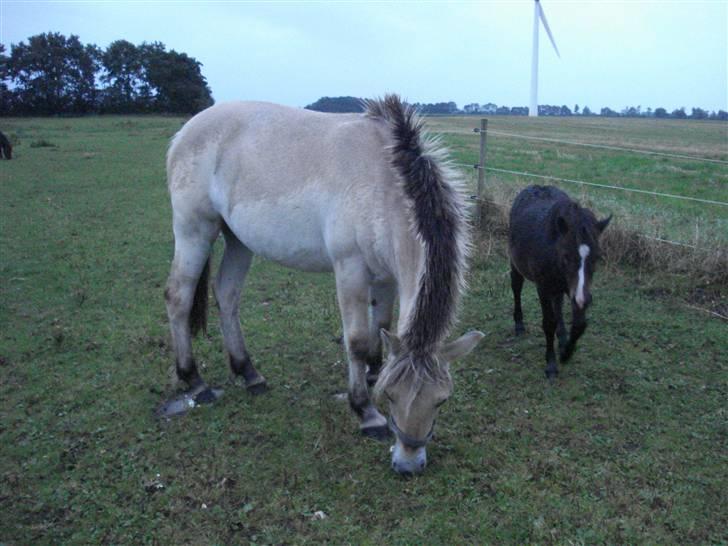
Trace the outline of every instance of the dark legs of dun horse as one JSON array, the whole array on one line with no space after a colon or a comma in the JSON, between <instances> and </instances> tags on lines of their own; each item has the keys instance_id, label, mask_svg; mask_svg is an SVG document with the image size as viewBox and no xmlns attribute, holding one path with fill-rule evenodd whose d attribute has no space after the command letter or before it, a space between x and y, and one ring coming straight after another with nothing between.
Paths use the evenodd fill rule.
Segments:
<instances>
[{"instance_id":1,"label":"dark legs of dun horse","mask_svg":"<svg viewBox=\"0 0 728 546\"><path fill-rule=\"evenodd\" d=\"M253 365L245 344L240 325L239 312L240 296L246 276L251 264L253 255L251 251L237 239L227 226L223 225L222 231L225 239L225 249L221 264L213 286L216 300L220 313L220 320L225 348L228 354L232 373L232 380L236 383L242 380L248 391L254 394L263 393L266 389L266 382L263 376L259 374Z\"/></svg>"},{"instance_id":2,"label":"dark legs of dun horse","mask_svg":"<svg viewBox=\"0 0 728 546\"><path fill-rule=\"evenodd\" d=\"M213 402L220 392L209 388L200 375L192 353L192 323L204 323L206 310L208 261L213 242L222 228L218 222L201 223L193 225L181 222L175 225L175 253L165 295L175 358L176 376L189 387L184 396L169 401L160 408L160 414L164 417L182 413L195 404ZM230 357L231 366L234 376L241 376L249 390L256 392L265 389L265 379L255 370L245 347L238 316L238 302L243 282L252 258L251 252L235 238L225 225L223 231L227 242L221 266L215 282L215 290L221 317L221 324L225 345Z\"/></svg>"}]
</instances>

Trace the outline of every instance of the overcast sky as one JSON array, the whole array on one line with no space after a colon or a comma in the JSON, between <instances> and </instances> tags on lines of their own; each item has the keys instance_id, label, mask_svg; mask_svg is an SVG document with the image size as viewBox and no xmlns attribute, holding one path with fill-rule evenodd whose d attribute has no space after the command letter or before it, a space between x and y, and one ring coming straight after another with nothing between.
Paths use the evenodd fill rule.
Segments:
<instances>
[{"instance_id":1,"label":"overcast sky","mask_svg":"<svg viewBox=\"0 0 728 546\"><path fill-rule=\"evenodd\" d=\"M103 48L118 38L135 43L158 41L198 59L216 100L257 99L303 107L322 96L376 96L396 91L412 102L454 101L461 107L472 102L525 107L529 101L533 8L533 0L436 2L220 2L43 1L0 0L0 40L7 48L36 34L51 31L78 35L83 43L93 43ZM697 106L711 110L728 110L728 2L724 0L589 1L542 0L542 4L562 57L558 59L542 29L541 36L539 103L588 106L595 111L606 105L617 110L630 106L677 108Z\"/></svg>"}]
</instances>

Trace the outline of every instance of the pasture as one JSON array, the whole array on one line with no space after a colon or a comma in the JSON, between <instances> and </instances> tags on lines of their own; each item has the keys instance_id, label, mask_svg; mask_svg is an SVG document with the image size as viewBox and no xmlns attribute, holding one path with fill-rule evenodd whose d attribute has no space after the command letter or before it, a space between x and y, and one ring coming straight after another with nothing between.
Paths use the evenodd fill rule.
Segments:
<instances>
[{"instance_id":1,"label":"pasture","mask_svg":"<svg viewBox=\"0 0 728 546\"><path fill-rule=\"evenodd\" d=\"M705 311L726 309L725 285L702 284L689 277L609 263L596 272L589 328L555 384L545 382L540 312L533 285L524 286L525 338L513 337L512 302L504 240L486 233L477 239L457 334L477 327L488 334L472 355L454 365L455 394L442 408L424 476L402 480L389 469L389 446L358 436L356 417L333 395L346 390L346 366L332 275L299 273L256 259L243 294L241 317L251 355L272 389L258 398L228 385L220 403L167 422L154 420L153 411L169 390L170 347L163 293L172 253L171 219L164 173L164 153L182 118L106 117L77 119L3 119L2 131L14 140L14 159L0 164L0 544L115 543L276 544L287 543L722 543L727 541L728 339L726 324ZM635 177L632 167L646 159L612 151L592 166L607 180L654 185L659 178L670 191L727 201L726 166L710 164L695 166L650 160L651 172ZM725 124L677 122L646 128L638 122L588 119L596 136L620 130L627 140L726 160ZM582 164L532 143L541 155L526 154L521 141L492 139L491 157L521 156L523 171L529 156L550 164L549 175L581 178ZM225 386L228 371L214 307L207 337L196 340L196 355L210 384ZM430 119L433 128L443 130L459 161L473 162L478 138L464 135L464 120ZM522 132L559 124L563 133L583 131L586 120L495 120ZM725 224L725 211L700 208L707 221ZM678 203L671 212L689 223L693 209Z\"/></svg>"}]
</instances>

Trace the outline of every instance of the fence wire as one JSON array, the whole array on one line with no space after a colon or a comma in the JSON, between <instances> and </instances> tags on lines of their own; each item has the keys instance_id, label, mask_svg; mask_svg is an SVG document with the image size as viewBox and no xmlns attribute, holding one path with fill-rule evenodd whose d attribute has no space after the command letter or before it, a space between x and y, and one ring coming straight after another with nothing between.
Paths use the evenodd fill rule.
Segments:
<instances>
[{"instance_id":1,"label":"fence wire","mask_svg":"<svg viewBox=\"0 0 728 546\"><path fill-rule=\"evenodd\" d=\"M525 135L521 135L505 132L488 130L488 134L492 134L514 138L544 141L548 142L559 143L576 146L581 146L611 150L662 156L687 160L709 162L728 165L728 161L697 156L678 154L648 150L607 145L589 143L556 139L545 137L540 137Z\"/></svg>"},{"instance_id":2,"label":"fence wire","mask_svg":"<svg viewBox=\"0 0 728 546\"><path fill-rule=\"evenodd\" d=\"M571 183L635 193L639 193L656 196L690 201L721 206L728 206L728 202L717 201L713 200L678 195L626 187L563 178L520 171L516 171L491 167L485 167L485 171L490 171L528 177L533 177L555 181ZM454 163L457 165L471 168L480 169L480 165L473 165L461 163Z\"/></svg>"}]
</instances>

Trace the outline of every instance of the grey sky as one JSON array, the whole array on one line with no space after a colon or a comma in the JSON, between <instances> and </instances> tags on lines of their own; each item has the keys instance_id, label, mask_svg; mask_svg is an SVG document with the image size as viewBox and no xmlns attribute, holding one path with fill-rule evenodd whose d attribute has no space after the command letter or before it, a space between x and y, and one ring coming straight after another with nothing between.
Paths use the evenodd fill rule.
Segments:
<instances>
[{"instance_id":1,"label":"grey sky","mask_svg":"<svg viewBox=\"0 0 728 546\"><path fill-rule=\"evenodd\" d=\"M471 102L527 106L529 97L533 0L516 1L446 2L60 2L0 0L0 41L8 47L37 33L52 31L78 35L82 42L105 47L114 40L159 41L200 61L216 100L254 99L303 106L325 95L374 96L396 91L412 102L456 101L459 107ZM558 59L542 30L541 37L539 104L587 105L594 110L607 106L619 110L626 106L703 108L728 110L728 1L573 1L545 0L541 1L562 57Z\"/></svg>"}]
</instances>

